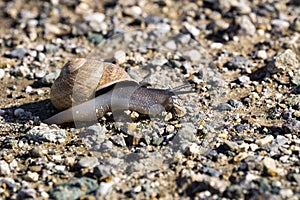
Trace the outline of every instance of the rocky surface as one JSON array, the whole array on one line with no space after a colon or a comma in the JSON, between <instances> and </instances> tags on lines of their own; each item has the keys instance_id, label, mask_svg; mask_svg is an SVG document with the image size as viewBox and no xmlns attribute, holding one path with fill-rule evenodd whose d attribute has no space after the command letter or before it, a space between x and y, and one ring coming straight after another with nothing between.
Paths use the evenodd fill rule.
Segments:
<instances>
[{"instance_id":1,"label":"rocky surface","mask_svg":"<svg viewBox=\"0 0 300 200\"><path fill-rule=\"evenodd\" d=\"M300 161L299 157L300 145L299 129L300 125L300 76L299 72L300 32L300 9L298 0L275 1L271 0L254 1L240 0L231 1L211 0L185 1L137 1L133 0L105 1L73 1L69 0L29 1L12 0L0 2L0 64L0 199L119 199L123 198L150 199L300 199ZM44 124L43 120L58 112L50 102L50 88L64 63L71 57L84 57L116 63L125 68L131 76L142 84L157 88L172 88L189 83L195 92L174 97L175 108L171 111L165 111L159 116L145 116L132 111L118 112L114 109L104 117L91 123L77 122L58 126Z\"/></svg>"}]
</instances>

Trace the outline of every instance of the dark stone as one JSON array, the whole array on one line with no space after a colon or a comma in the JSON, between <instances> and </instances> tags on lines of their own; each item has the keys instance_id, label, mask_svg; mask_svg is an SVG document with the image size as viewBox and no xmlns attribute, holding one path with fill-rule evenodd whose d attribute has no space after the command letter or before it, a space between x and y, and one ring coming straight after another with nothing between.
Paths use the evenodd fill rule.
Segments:
<instances>
[{"instance_id":1,"label":"dark stone","mask_svg":"<svg viewBox=\"0 0 300 200\"><path fill-rule=\"evenodd\" d=\"M224 67L228 68L230 70L243 69L247 67L249 63L249 60L246 58L242 56L238 56L234 58L230 61L224 64Z\"/></svg>"}]
</instances>

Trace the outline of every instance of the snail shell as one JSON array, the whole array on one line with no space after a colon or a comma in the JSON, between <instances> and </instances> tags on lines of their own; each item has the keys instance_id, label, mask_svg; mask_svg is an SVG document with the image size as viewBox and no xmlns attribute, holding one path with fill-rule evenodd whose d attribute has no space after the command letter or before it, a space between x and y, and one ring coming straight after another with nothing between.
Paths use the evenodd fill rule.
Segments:
<instances>
[{"instance_id":1,"label":"snail shell","mask_svg":"<svg viewBox=\"0 0 300 200\"><path fill-rule=\"evenodd\" d=\"M52 103L57 109L64 110L71 107L85 102L94 97L96 91L105 88L114 84L121 81L131 81L136 82L135 80L131 79L124 69L118 66L111 63L102 62L97 60L80 58L75 58L69 60L64 66L58 78L53 84L51 88L50 98Z\"/></svg>"}]
</instances>

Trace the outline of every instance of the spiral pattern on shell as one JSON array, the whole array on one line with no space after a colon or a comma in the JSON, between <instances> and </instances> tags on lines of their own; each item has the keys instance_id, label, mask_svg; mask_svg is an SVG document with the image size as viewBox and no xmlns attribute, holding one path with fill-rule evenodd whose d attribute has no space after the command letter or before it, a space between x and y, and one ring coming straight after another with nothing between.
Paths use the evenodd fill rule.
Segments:
<instances>
[{"instance_id":1,"label":"spiral pattern on shell","mask_svg":"<svg viewBox=\"0 0 300 200\"><path fill-rule=\"evenodd\" d=\"M124 69L114 64L91 59L79 58L75 58L69 60L63 67L59 76L55 81L51 87L50 96L52 104L58 109L63 110L79 104L84 102L94 97L96 91L121 81L135 81L131 79Z\"/></svg>"}]
</instances>

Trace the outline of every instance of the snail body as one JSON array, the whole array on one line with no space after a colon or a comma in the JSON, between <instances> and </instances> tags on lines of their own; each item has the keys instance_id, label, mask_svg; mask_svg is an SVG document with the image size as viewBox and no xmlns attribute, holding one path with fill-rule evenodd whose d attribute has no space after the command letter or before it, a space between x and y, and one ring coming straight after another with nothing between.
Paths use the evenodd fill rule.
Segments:
<instances>
[{"instance_id":1,"label":"snail body","mask_svg":"<svg viewBox=\"0 0 300 200\"><path fill-rule=\"evenodd\" d=\"M151 115L159 114L163 110L170 110L173 106L173 96L178 93L176 91L186 87L184 86L171 89L166 89L146 88L142 87L134 80L130 78L123 68L113 64L89 59L77 58L71 60L65 64L59 76L51 87L50 98L53 105L58 109L63 110L57 114L43 121L49 124L60 124L75 121L91 121L100 118L110 111L115 110L131 110L136 111L142 114ZM181 94L188 93L185 91L181 91Z\"/></svg>"}]
</instances>

